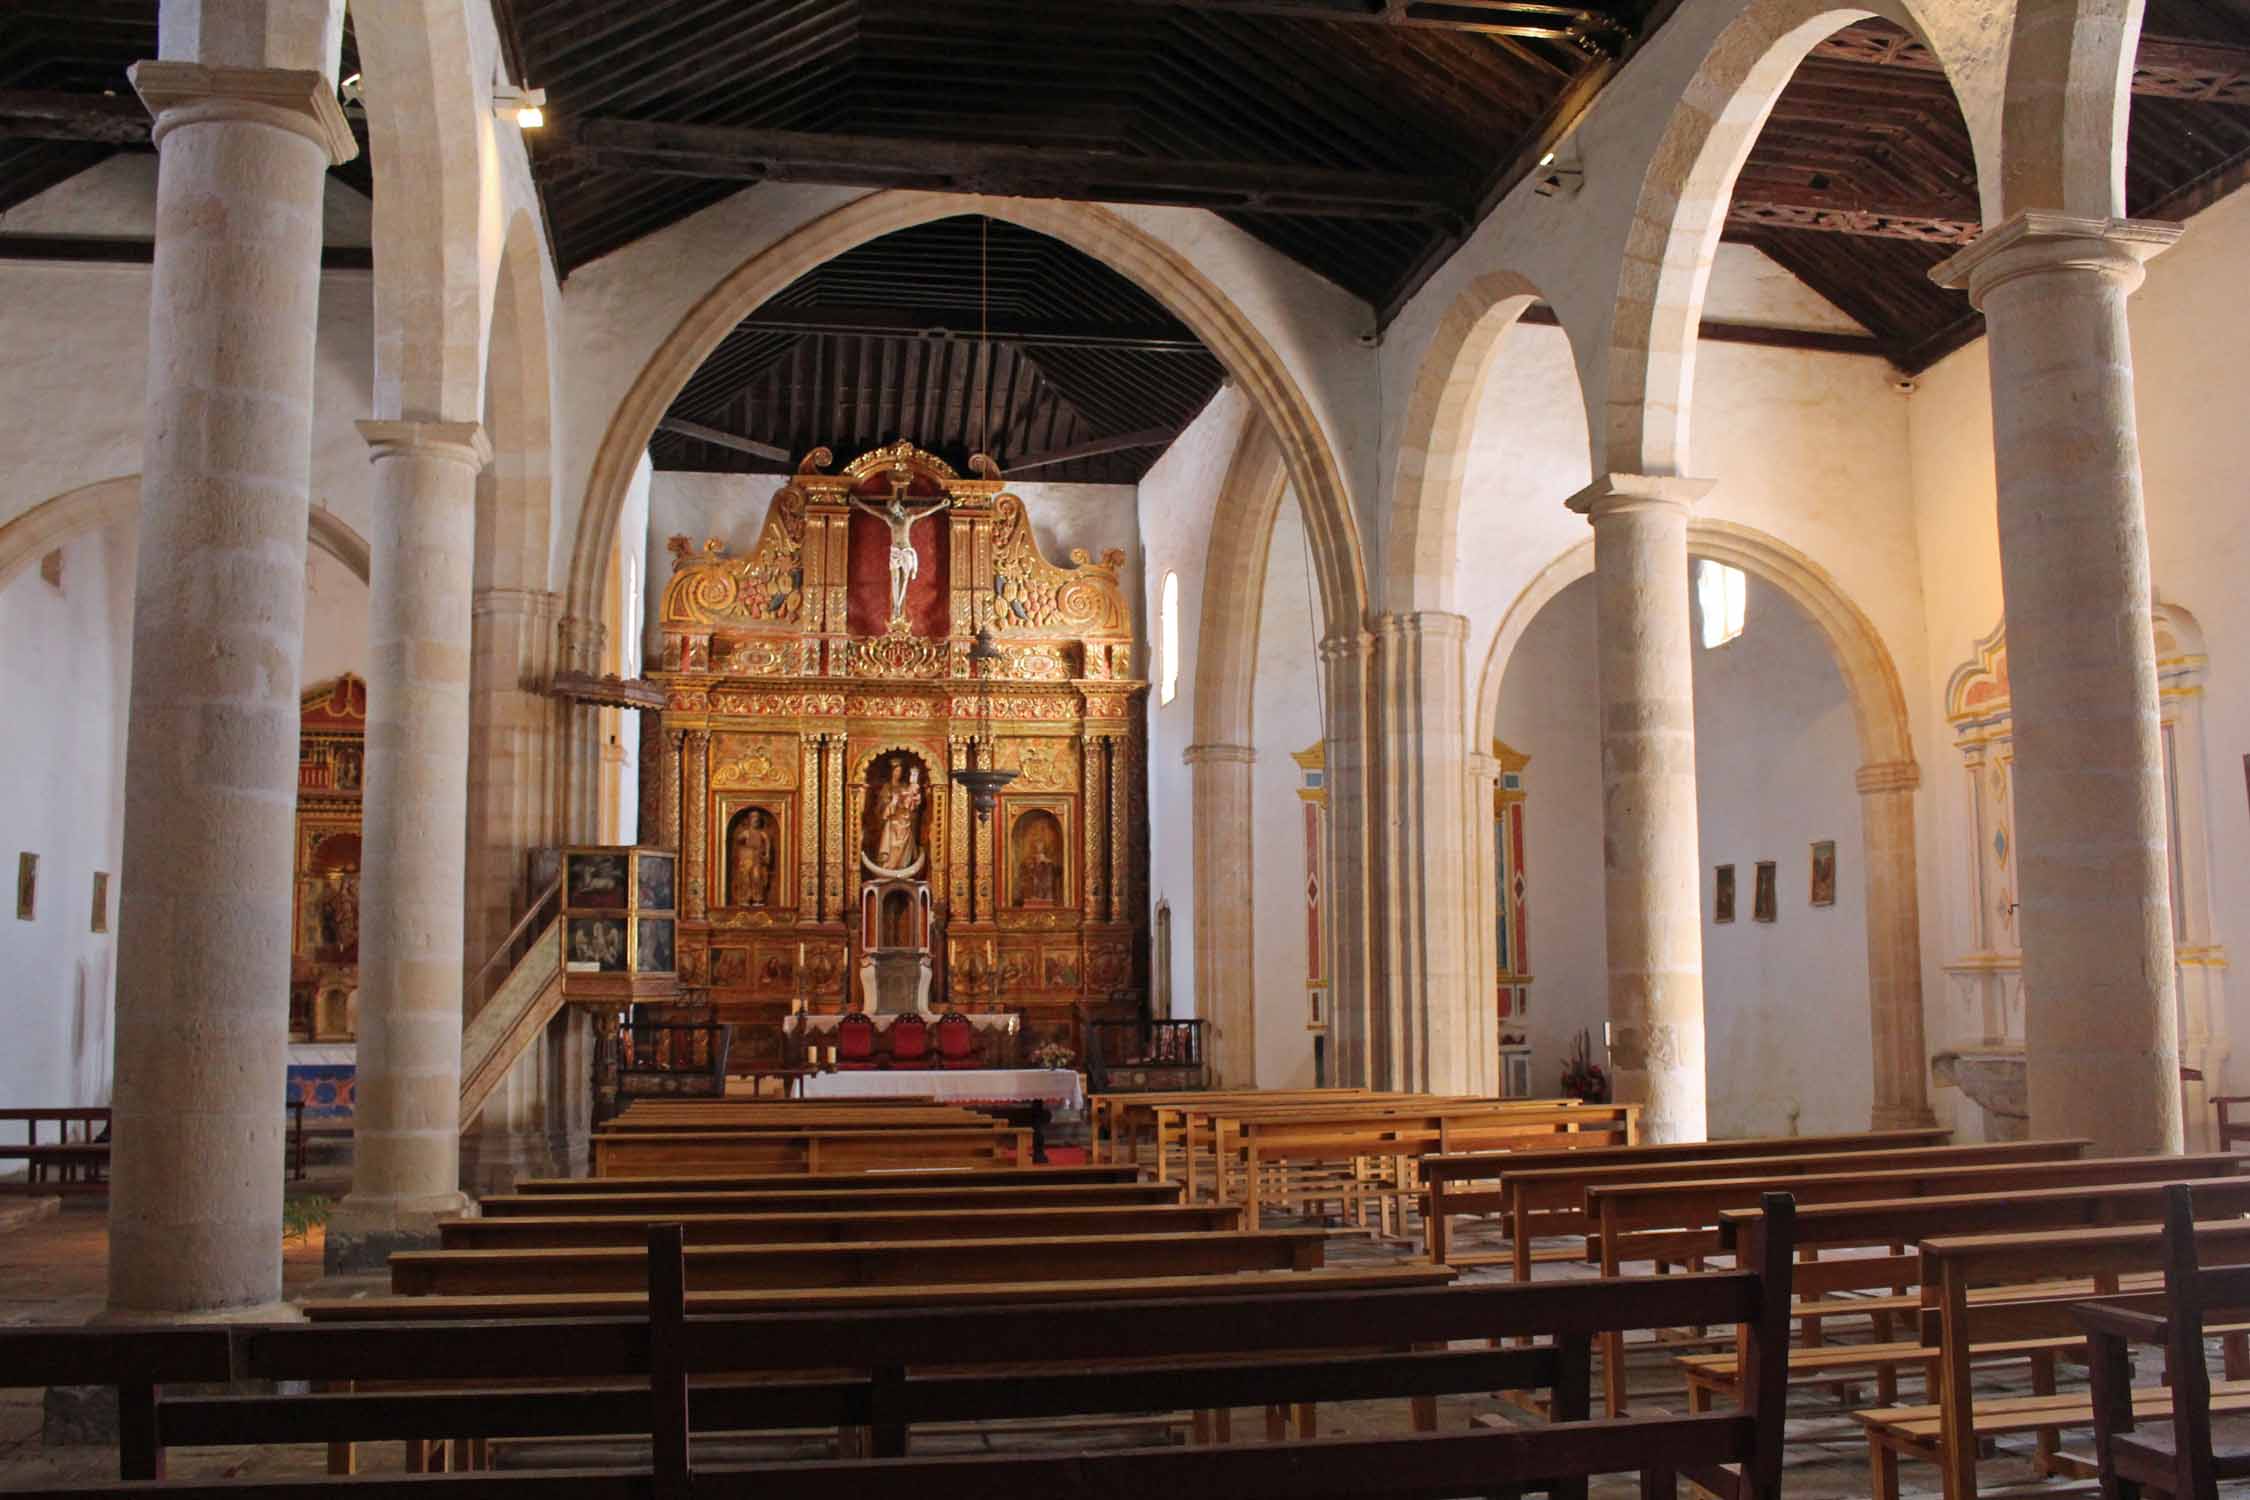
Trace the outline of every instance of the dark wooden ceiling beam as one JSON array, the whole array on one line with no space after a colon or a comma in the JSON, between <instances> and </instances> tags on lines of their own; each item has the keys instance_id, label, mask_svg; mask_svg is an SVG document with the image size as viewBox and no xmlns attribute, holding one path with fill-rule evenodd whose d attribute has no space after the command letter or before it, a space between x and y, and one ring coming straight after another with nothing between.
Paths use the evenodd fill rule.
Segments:
<instances>
[{"instance_id":1,"label":"dark wooden ceiling beam","mask_svg":"<svg viewBox=\"0 0 2250 1500\"><path fill-rule=\"evenodd\" d=\"M2134 94L2205 103L2250 105L2250 49L2194 39L2142 35L2136 56L2132 86ZM1817 43L1808 56L1820 60L1942 74L1942 65L1924 42L1907 34L1853 25Z\"/></svg>"},{"instance_id":2,"label":"dark wooden ceiling beam","mask_svg":"<svg viewBox=\"0 0 2250 1500\"><path fill-rule=\"evenodd\" d=\"M540 162L635 174L691 177L748 183L768 181L929 190L1089 201L1172 204L1228 211L1459 222L1467 193L1451 180L1405 174L1234 161L1180 161L944 141L582 118L550 130L540 149Z\"/></svg>"},{"instance_id":3,"label":"dark wooden ceiling beam","mask_svg":"<svg viewBox=\"0 0 2250 1500\"><path fill-rule=\"evenodd\" d=\"M152 239L129 237L0 233L0 261L30 263L96 264L153 264L156 243ZM372 249L365 247L323 245L322 269L333 271L363 271L373 269Z\"/></svg>"},{"instance_id":4,"label":"dark wooden ceiling beam","mask_svg":"<svg viewBox=\"0 0 2250 1500\"><path fill-rule=\"evenodd\" d=\"M1004 471L1011 476L1036 469L1136 449L1168 446L1181 430L1176 426L1147 429L1094 440L1030 456L1007 464Z\"/></svg>"},{"instance_id":5,"label":"dark wooden ceiling beam","mask_svg":"<svg viewBox=\"0 0 2250 1500\"><path fill-rule=\"evenodd\" d=\"M1595 7L1529 3L1524 0L1130 0L1134 3L1308 20L1370 23L1389 26L1474 33L1494 37L1565 42L1585 48L1612 51L1631 29L1623 16Z\"/></svg>"},{"instance_id":6,"label":"dark wooden ceiling beam","mask_svg":"<svg viewBox=\"0 0 2250 1500\"><path fill-rule=\"evenodd\" d=\"M792 462L792 455L787 449L681 418L665 417L656 424L658 430L752 456L785 463Z\"/></svg>"},{"instance_id":7,"label":"dark wooden ceiling beam","mask_svg":"<svg viewBox=\"0 0 2250 1500\"><path fill-rule=\"evenodd\" d=\"M33 139L119 146L147 145L151 118L139 98L127 92L114 95L0 89L0 139Z\"/></svg>"}]
</instances>

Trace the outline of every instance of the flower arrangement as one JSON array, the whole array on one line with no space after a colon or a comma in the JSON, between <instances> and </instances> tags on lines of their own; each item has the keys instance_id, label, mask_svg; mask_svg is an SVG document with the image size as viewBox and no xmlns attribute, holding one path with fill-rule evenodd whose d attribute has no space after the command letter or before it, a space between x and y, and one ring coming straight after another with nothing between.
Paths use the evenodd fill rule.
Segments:
<instances>
[{"instance_id":1,"label":"flower arrangement","mask_svg":"<svg viewBox=\"0 0 2250 1500\"><path fill-rule=\"evenodd\" d=\"M1074 1068L1076 1055L1069 1046L1060 1041L1050 1040L1039 1045L1031 1054L1033 1064L1040 1068L1061 1070Z\"/></svg>"},{"instance_id":2,"label":"flower arrangement","mask_svg":"<svg viewBox=\"0 0 2250 1500\"><path fill-rule=\"evenodd\" d=\"M1561 1075L1561 1092L1589 1103L1609 1103L1611 1083L1605 1069L1591 1059L1590 1033L1583 1028L1575 1038Z\"/></svg>"}]
</instances>

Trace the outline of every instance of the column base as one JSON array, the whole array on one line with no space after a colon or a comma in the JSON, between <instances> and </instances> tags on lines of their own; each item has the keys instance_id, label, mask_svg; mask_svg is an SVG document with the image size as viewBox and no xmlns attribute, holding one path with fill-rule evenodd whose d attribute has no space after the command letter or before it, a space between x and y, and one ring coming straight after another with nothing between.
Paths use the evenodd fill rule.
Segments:
<instances>
[{"instance_id":1,"label":"column base","mask_svg":"<svg viewBox=\"0 0 2250 1500\"><path fill-rule=\"evenodd\" d=\"M1870 1129L1875 1131L1909 1129L1934 1128L1937 1122L1933 1111L1926 1106L1920 1108L1877 1104L1872 1109Z\"/></svg>"},{"instance_id":2,"label":"column base","mask_svg":"<svg viewBox=\"0 0 2250 1500\"><path fill-rule=\"evenodd\" d=\"M509 1192L524 1178L570 1175L544 1128L468 1134L462 1141L461 1174L465 1191L477 1198Z\"/></svg>"},{"instance_id":3,"label":"column base","mask_svg":"<svg viewBox=\"0 0 2250 1500\"><path fill-rule=\"evenodd\" d=\"M326 1225L323 1264L324 1274L334 1276L383 1270L394 1252L438 1248L440 1221L474 1215L476 1207L466 1194L455 1192L431 1197L383 1198L351 1193L338 1204Z\"/></svg>"}]
</instances>

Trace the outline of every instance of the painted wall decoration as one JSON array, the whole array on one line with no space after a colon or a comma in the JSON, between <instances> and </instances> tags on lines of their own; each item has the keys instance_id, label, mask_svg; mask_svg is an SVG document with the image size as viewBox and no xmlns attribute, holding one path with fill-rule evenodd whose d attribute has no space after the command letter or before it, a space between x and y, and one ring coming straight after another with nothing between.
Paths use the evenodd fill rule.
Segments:
<instances>
[{"instance_id":1,"label":"painted wall decoration","mask_svg":"<svg viewBox=\"0 0 2250 1500\"><path fill-rule=\"evenodd\" d=\"M1316 1034L1316 1077L1325 1063L1323 1042L1329 1017L1328 1004L1329 981L1325 968L1325 859L1328 836L1328 800L1325 782L1325 742L1317 742L1303 751L1291 753L1300 770L1299 798L1302 802L1305 838L1308 1029Z\"/></svg>"},{"instance_id":2,"label":"painted wall decoration","mask_svg":"<svg viewBox=\"0 0 2250 1500\"><path fill-rule=\"evenodd\" d=\"M1755 865L1755 880L1753 910L1753 919L1758 922L1771 923L1777 921L1777 866L1775 861L1758 861Z\"/></svg>"},{"instance_id":3,"label":"painted wall decoration","mask_svg":"<svg viewBox=\"0 0 2250 1500\"><path fill-rule=\"evenodd\" d=\"M1810 876L1810 905L1814 907L1833 907L1836 899L1836 843L1832 840L1815 841L1811 847Z\"/></svg>"},{"instance_id":4,"label":"painted wall decoration","mask_svg":"<svg viewBox=\"0 0 2250 1500\"><path fill-rule=\"evenodd\" d=\"M1498 974L1497 1006L1504 1046L1520 1041L1520 1026L1528 1011L1529 989L1533 980L1528 949L1528 884L1525 836L1525 773L1530 757L1495 739L1492 752L1499 766L1494 795L1495 939Z\"/></svg>"},{"instance_id":5,"label":"painted wall decoration","mask_svg":"<svg viewBox=\"0 0 2250 1500\"><path fill-rule=\"evenodd\" d=\"M1145 684L1132 676L1133 617L1119 580L1122 552L1047 561L1023 506L984 459L968 478L904 441L872 451L835 470L830 453L815 449L773 499L752 556L730 558L719 544L673 539L674 573L658 604L658 682L667 699L644 766L649 843L680 851L676 964L736 1031L744 1056L760 1057L794 1006L821 1013L869 1004L865 891L891 879L926 885L932 1007L1022 1010L1026 1035L1058 1035L1077 1051L1084 1016L1139 1014L1146 971ZM1016 772L989 820L976 819L952 773L967 766L974 762ZM981 627L993 630L1003 657L980 692L966 652Z\"/></svg>"}]
</instances>

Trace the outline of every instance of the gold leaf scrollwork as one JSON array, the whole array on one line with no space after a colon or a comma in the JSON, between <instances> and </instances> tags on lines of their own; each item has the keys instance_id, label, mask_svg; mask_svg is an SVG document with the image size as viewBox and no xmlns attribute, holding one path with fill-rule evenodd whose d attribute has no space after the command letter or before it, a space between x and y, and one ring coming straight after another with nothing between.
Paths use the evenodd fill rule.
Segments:
<instances>
[{"instance_id":1,"label":"gold leaf scrollwork","mask_svg":"<svg viewBox=\"0 0 2250 1500\"><path fill-rule=\"evenodd\" d=\"M702 626L791 625L799 621L803 605L802 547L805 523L805 499L793 485L778 491L756 546L748 557L729 558L715 538L694 549L685 537L673 537L669 545L675 560L674 576L665 589L659 618L666 627Z\"/></svg>"},{"instance_id":2,"label":"gold leaf scrollwork","mask_svg":"<svg viewBox=\"0 0 2250 1500\"><path fill-rule=\"evenodd\" d=\"M1082 549L1072 550L1073 567L1061 568L1047 562L1040 552L1022 500L1005 493L996 502L993 521L994 581L997 620L1002 628L1026 632L1105 637L1127 634L1128 618L1117 575L1125 560L1122 550L1112 549L1096 562Z\"/></svg>"}]
</instances>

